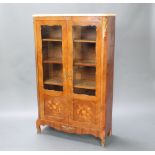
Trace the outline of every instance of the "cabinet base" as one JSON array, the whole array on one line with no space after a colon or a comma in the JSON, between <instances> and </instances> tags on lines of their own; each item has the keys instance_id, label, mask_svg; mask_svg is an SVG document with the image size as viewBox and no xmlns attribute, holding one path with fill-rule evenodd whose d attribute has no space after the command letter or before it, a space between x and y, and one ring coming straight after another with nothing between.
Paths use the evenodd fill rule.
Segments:
<instances>
[{"instance_id":1,"label":"cabinet base","mask_svg":"<svg viewBox=\"0 0 155 155\"><path fill-rule=\"evenodd\" d=\"M68 133L72 133L79 134L79 135L86 134L93 135L95 137L100 138L101 142L101 146L104 147L105 145L105 132L103 131L97 130L86 128L82 128L70 126L67 125L59 122L53 122L45 120L37 120L36 123L37 133L41 133L41 125L47 125L57 130ZM108 134L109 137L111 134L111 129Z\"/></svg>"}]
</instances>

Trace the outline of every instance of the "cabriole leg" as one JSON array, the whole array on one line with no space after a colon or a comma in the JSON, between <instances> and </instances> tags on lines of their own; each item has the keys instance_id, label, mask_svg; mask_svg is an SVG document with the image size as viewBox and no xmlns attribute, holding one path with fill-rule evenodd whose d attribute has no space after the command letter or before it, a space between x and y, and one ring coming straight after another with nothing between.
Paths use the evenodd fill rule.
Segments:
<instances>
[{"instance_id":1,"label":"cabriole leg","mask_svg":"<svg viewBox=\"0 0 155 155\"><path fill-rule=\"evenodd\" d=\"M41 133L41 126L39 125L41 125L38 119L36 123L37 133Z\"/></svg>"},{"instance_id":2,"label":"cabriole leg","mask_svg":"<svg viewBox=\"0 0 155 155\"><path fill-rule=\"evenodd\" d=\"M101 144L102 147L106 146L105 145L105 131L103 129L100 134Z\"/></svg>"},{"instance_id":3,"label":"cabriole leg","mask_svg":"<svg viewBox=\"0 0 155 155\"><path fill-rule=\"evenodd\" d=\"M41 133L41 127L39 125L37 128L37 133Z\"/></svg>"},{"instance_id":4,"label":"cabriole leg","mask_svg":"<svg viewBox=\"0 0 155 155\"><path fill-rule=\"evenodd\" d=\"M104 147L105 145L105 138L102 138L101 141L101 146Z\"/></svg>"},{"instance_id":5,"label":"cabriole leg","mask_svg":"<svg viewBox=\"0 0 155 155\"><path fill-rule=\"evenodd\" d=\"M112 135L112 129L110 129L107 135L110 136Z\"/></svg>"}]
</instances>

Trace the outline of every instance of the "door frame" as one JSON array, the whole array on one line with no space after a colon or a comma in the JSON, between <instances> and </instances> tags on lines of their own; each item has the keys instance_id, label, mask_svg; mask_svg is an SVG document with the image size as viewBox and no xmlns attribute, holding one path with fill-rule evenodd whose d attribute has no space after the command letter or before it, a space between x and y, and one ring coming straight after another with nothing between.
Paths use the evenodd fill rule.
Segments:
<instances>
[{"instance_id":1,"label":"door frame","mask_svg":"<svg viewBox=\"0 0 155 155\"><path fill-rule=\"evenodd\" d=\"M101 108L100 110L101 104L101 68L102 44L102 25L101 20L96 20L92 21L86 17L78 17L77 21L76 19L75 21L74 17L67 21L68 40L68 56L69 54L68 61L68 71L69 75L68 86L69 90L68 91L70 97L68 98L70 99L69 104L69 109L70 113L69 118L69 124L72 125L76 125L79 127L97 128L97 130L100 126L100 114ZM94 96L90 96L82 94L74 94L73 91L73 46L72 29L72 25L87 26L91 25L96 26L97 37L96 40L96 95ZM92 124L81 122L75 121L73 118L73 103L74 99L78 100L77 99L85 101L93 101L96 106L97 111L96 122L98 124Z\"/></svg>"},{"instance_id":2,"label":"door frame","mask_svg":"<svg viewBox=\"0 0 155 155\"><path fill-rule=\"evenodd\" d=\"M38 93L38 111L39 115L38 118L44 120L45 120L44 109L45 100L45 96L48 95L55 97L63 97L65 101L64 103L66 108L65 111L65 115L63 121L68 122L68 114L69 116L67 109L68 106L67 102L67 89L68 89L66 77L67 71L67 42L66 38L67 32L67 24L65 20L49 20L44 19L40 20L35 20L34 23L35 34L36 50L36 68ZM62 55L63 77L63 91L61 92L56 91L52 90L48 90L44 89L43 78L42 53L42 45L41 30L41 26L43 25L47 25L51 26L54 25L58 25L62 26Z\"/></svg>"}]
</instances>

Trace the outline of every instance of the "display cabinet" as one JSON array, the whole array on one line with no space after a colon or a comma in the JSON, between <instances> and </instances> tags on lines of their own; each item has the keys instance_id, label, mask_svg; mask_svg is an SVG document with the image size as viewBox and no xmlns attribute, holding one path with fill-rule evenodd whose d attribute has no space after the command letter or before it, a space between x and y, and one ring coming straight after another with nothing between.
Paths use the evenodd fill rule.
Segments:
<instances>
[{"instance_id":1,"label":"display cabinet","mask_svg":"<svg viewBox=\"0 0 155 155\"><path fill-rule=\"evenodd\" d=\"M114 52L115 28L115 15L111 14L79 15L69 15L33 15L35 36L36 58L36 72L38 96L38 118L36 124L39 133L41 130L40 125L47 125L61 131L79 134L90 134L101 139L101 144L105 144L105 137L112 134L112 111L113 89Z\"/></svg>"}]
</instances>

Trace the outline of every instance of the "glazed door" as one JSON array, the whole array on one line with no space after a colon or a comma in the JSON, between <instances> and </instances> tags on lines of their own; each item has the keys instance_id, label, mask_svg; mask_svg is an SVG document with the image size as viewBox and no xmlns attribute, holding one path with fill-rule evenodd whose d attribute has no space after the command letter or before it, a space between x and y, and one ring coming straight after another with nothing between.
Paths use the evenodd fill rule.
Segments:
<instances>
[{"instance_id":1,"label":"glazed door","mask_svg":"<svg viewBox=\"0 0 155 155\"><path fill-rule=\"evenodd\" d=\"M99 22L88 21L82 17L82 22L80 22L80 18L79 16L77 20L74 20L74 16L71 21L69 23L69 49L71 57L69 60L69 73L71 73L70 88L71 99L70 104L70 112L69 123L75 126L77 125L83 127L99 128L98 127L99 123L99 111L100 103L98 99L100 98L100 81L101 83L100 74L100 67L101 63L100 61L101 55L100 57L101 49L101 27Z\"/></svg>"},{"instance_id":2,"label":"glazed door","mask_svg":"<svg viewBox=\"0 0 155 155\"><path fill-rule=\"evenodd\" d=\"M39 92L42 102L40 102L40 113L42 114L42 118L43 118L54 121L60 121L67 122L68 120L67 103L67 84L66 80L67 64L66 58L67 54L66 55L67 50L66 49L67 45L66 38L67 28L66 24L67 25L66 21L50 21L46 20L44 21L40 21L37 23L38 37L37 35L38 43L38 49L37 53L38 53L37 59L38 65L38 74L39 80L38 78L39 86ZM43 98L41 97L44 96Z\"/></svg>"}]
</instances>

